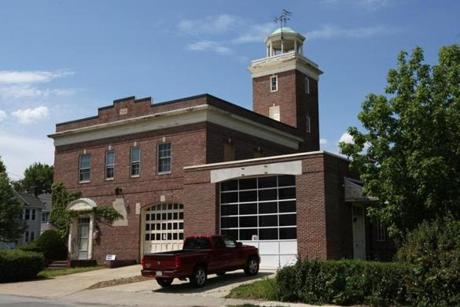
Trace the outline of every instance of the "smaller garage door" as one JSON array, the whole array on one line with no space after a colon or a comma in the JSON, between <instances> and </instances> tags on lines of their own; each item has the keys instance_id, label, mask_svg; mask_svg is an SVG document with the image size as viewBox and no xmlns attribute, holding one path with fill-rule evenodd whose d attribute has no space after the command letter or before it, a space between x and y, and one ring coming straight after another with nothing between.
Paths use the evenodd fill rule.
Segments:
<instances>
[{"instance_id":1,"label":"smaller garage door","mask_svg":"<svg viewBox=\"0 0 460 307\"><path fill-rule=\"evenodd\" d=\"M184 236L184 210L182 204L158 204L147 209L144 214L144 253L150 253L175 250L183 248L182 247Z\"/></svg>"}]
</instances>

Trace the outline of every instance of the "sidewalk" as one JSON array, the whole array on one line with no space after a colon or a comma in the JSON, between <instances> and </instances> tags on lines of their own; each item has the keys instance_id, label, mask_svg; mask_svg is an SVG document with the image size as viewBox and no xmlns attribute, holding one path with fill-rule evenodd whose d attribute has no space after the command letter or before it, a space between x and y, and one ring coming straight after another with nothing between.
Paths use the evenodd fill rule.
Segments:
<instances>
[{"instance_id":1,"label":"sidewalk","mask_svg":"<svg viewBox=\"0 0 460 307\"><path fill-rule=\"evenodd\" d=\"M122 278L132 277L140 275L141 265L134 265L125 267L113 269L103 269L86 272L60 276L53 279L38 280L32 281L0 284L0 293L4 294L35 297L42 298L56 298L66 296L86 289L92 285L99 282Z\"/></svg>"}]
</instances>

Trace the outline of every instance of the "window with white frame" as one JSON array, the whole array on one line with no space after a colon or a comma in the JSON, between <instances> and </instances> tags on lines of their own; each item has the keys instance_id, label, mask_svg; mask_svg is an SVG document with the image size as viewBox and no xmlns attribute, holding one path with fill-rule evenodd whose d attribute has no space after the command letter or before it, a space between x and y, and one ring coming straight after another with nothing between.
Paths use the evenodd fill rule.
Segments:
<instances>
[{"instance_id":1,"label":"window with white frame","mask_svg":"<svg viewBox=\"0 0 460 307\"><path fill-rule=\"evenodd\" d=\"M81 182L85 182L90 181L91 175L91 155L89 154L81 154L79 160L79 181Z\"/></svg>"},{"instance_id":2,"label":"window with white frame","mask_svg":"<svg viewBox=\"0 0 460 307\"><path fill-rule=\"evenodd\" d=\"M36 216L36 210L35 209L31 209L31 220L35 220Z\"/></svg>"},{"instance_id":3,"label":"window with white frame","mask_svg":"<svg viewBox=\"0 0 460 307\"><path fill-rule=\"evenodd\" d=\"M277 75L272 75L270 78L270 91L273 92L279 91L278 90L278 79Z\"/></svg>"},{"instance_id":4,"label":"window with white frame","mask_svg":"<svg viewBox=\"0 0 460 307\"><path fill-rule=\"evenodd\" d=\"M27 231L25 231L24 237L24 241L27 242L29 242L29 232Z\"/></svg>"},{"instance_id":5,"label":"window with white frame","mask_svg":"<svg viewBox=\"0 0 460 307\"><path fill-rule=\"evenodd\" d=\"M32 230L30 233L30 241L34 241L35 238L35 234Z\"/></svg>"},{"instance_id":6,"label":"window with white frame","mask_svg":"<svg viewBox=\"0 0 460 307\"><path fill-rule=\"evenodd\" d=\"M296 230L296 197L295 176L287 175L232 180L220 183L220 233L236 240L251 240L256 237L260 240L274 240L295 239L297 235Z\"/></svg>"},{"instance_id":7,"label":"window with white frame","mask_svg":"<svg viewBox=\"0 0 460 307\"><path fill-rule=\"evenodd\" d=\"M306 94L310 94L310 79L307 77L305 77L305 92Z\"/></svg>"},{"instance_id":8,"label":"window with white frame","mask_svg":"<svg viewBox=\"0 0 460 307\"><path fill-rule=\"evenodd\" d=\"M141 155L140 148L137 146L132 146L130 150L130 176L132 177L136 177L140 175L140 169Z\"/></svg>"},{"instance_id":9,"label":"window with white frame","mask_svg":"<svg viewBox=\"0 0 460 307\"><path fill-rule=\"evenodd\" d=\"M171 171L171 143L163 143L158 145L158 173L170 173Z\"/></svg>"},{"instance_id":10,"label":"window with white frame","mask_svg":"<svg viewBox=\"0 0 460 307\"><path fill-rule=\"evenodd\" d=\"M113 179L114 177L115 158L115 152L112 150L110 150L106 152L106 157L105 174L105 178L108 179Z\"/></svg>"},{"instance_id":11,"label":"window with white frame","mask_svg":"<svg viewBox=\"0 0 460 307\"><path fill-rule=\"evenodd\" d=\"M269 117L275 120L280 121L280 106L278 105L274 105L269 107Z\"/></svg>"},{"instance_id":12,"label":"window with white frame","mask_svg":"<svg viewBox=\"0 0 460 307\"><path fill-rule=\"evenodd\" d=\"M311 133L311 118L308 114L306 117L306 131L307 133Z\"/></svg>"}]
</instances>

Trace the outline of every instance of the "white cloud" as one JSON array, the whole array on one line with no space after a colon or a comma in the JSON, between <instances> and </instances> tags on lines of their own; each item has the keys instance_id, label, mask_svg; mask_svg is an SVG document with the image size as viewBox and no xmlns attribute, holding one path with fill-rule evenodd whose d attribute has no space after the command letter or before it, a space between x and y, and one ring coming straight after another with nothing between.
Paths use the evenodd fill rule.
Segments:
<instances>
[{"instance_id":1,"label":"white cloud","mask_svg":"<svg viewBox=\"0 0 460 307\"><path fill-rule=\"evenodd\" d=\"M70 96L77 92L73 89L43 89L33 86L26 84L19 84L21 85L0 86L0 98L5 99L31 98L41 97L60 96Z\"/></svg>"},{"instance_id":2,"label":"white cloud","mask_svg":"<svg viewBox=\"0 0 460 307\"><path fill-rule=\"evenodd\" d=\"M348 144L354 144L354 141L352 136L347 132L343 133L339 140L339 144L341 142Z\"/></svg>"},{"instance_id":3,"label":"white cloud","mask_svg":"<svg viewBox=\"0 0 460 307\"><path fill-rule=\"evenodd\" d=\"M0 122L1 122L7 118L7 115L5 111L1 110L0 111Z\"/></svg>"},{"instance_id":4,"label":"white cloud","mask_svg":"<svg viewBox=\"0 0 460 307\"><path fill-rule=\"evenodd\" d=\"M361 9L375 10L380 9L384 7L389 5L390 1L391 0L321 0L321 3L330 7L342 7L341 5L351 6L350 5L357 7Z\"/></svg>"},{"instance_id":5,"label":"white cloud","mask_svg":"<svg viewBox=\"0 0 460 307\"><path fill-rule=\"evenodd\" d=\"M308 32L306 35L307 39L313 40L314 39L322 39L341 38L345 38L360 39L367 38L379 35L394 33L395 29L391 27L385 26L377 26L354 28L343 28L332 25L323 25L320 29Z\"/></svg>"},{"instance_id":6,"label":"white cloud","mask_svg":"<svg viewBox=\"0 0 460 307\"><path fill-rule=\"evenodd\" d=\"M206 34L215 34L227 32L235 28L242 21L239 17L231 15L225 14L221 14L216 16L210 16L199 19L185 19L180 21L178 25L178 30L184 33L197 35Z\"/></svg>"},{"instance_id":7,"label":"white cloud","mask_svg":"<svg viewBox=\"0 0 460 307\"><path fill-rule=\"evenodd\" d=\"M187 48L188 50L197 51L204 51L215 52L221 54L228 54L232 53L232 50L228 47L223 45L223 44L213 41L200 41L188 45Z\"/></svg>"},{"instance_id":8,"label":"white cloud","mask_svg":"<svg viewBox=\"0 0 460 307\"><path fill-rule=\"evenodd\" d=\"M53 162L54 149L52 141L45 137L41 138L33 138L10 134L0 133L0 155L7 168L7 171L10 177L14 179L19 179L23 177L23 173L26 168L35 162L40 162L50 164L54 163Z\"/></svg>"},{"instance_id":9,"label":"white cloud","mask_svg":"<svg viewBox=\"0 0 460 307\"><path fill-rule=\"evenodd\" d=\"M323 145L327 145L328 144L328 140L324 138L321 138L320 140L320 144Z\"/></svg>"},{"instance_id":10,"label":"white cloud","mask_svg":"<svg viewBox=\"0 0 460 307\"><path fill-rule=\"evenodd\" d=\"M4 70L0 72L0 84L21 84L40 83L44 83L49 82L55 79L67 76L73 74L73 72L65 71L12 71Z\"/></svg>"},{"instance_id":11,"label":"white cloud","mask_svg":"<svg viewBox=\"0 0 460 307\"><path fill-rule=\"evenodd\" d=\"M35 108L19 109L11 113L14 116L18 119L19 123L24 124L29 124L47 117L48 115L48 108L45 106L40 106Z\"/></svg>"},{"instance_id":12,"label":"white cloud","mask_svg":"<svg viewBox=\"0 0 460 307\"><path fill-rule=\"evenodd\" d=\"M263 42L266 37L273 31L275 27L273 23L266 23L262 24L257 24L251 25L244 29L240 35L235 39L231 42L238 44L246 43Z\"/></svg>"}]
</instances>

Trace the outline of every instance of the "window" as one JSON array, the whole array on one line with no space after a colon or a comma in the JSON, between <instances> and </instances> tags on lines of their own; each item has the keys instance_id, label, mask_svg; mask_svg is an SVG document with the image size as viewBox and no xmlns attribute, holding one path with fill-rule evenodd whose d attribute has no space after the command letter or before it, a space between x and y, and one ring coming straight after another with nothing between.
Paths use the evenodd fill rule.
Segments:
<instances>
[{"instance_id":1,"label":"window","mask_svg":"<svg viewBox=\"0 0 460 307\"><path fill-rule=\"evenodd\" d=\"M89 154L82 154L81 156L80 154L79 169L79 181L82 182L86 182L90 181L91 165L91 155Z\"/></svg>"},{"instance_id":2,"label":"window","mask_svg":"<svg viewBox=\"0 0 460 307\"><path fill-rule=\"evenodd\" d=\"M30 241L33 241L35 238L35 234L32 230L32 232L30 232Z\"/></svg>"},{"instance_id":3,"label":"window","mask_svg":"<svg viewBox=\"0 0 460 307\"><path fill-rule=\"evenodd\" d=\"M30 218L30 209L26 208L24 211L24 220L29 220Z\"/></svg>"},{"instance_id":4,"label":"window","mask_svg":"<svg viewBox=\"0 0 460 307\"><path fill-rule=\"evenodd\" d=\"M311 119L309 115L307 115L306 118L306 131L307 133L311 133Z\"/></svg>"},{"instance_id":5,"label":"window","mask_svg":"<svg viewBox=\"0 0 460 307\"><path fill-rule=\"evenodd\" d=\"M31 214L32 212L31 216L31 220L35 220L36 216L36 210L35 209L31 209Z\"/></svg>"},{"instance_id":6,"label":"window","mask_svg":"<svg viewBox=\"0 0 460 307\"><path fill-rule=\"evenodd\" d=\"M136 177L140 175L140 148L138 147L131 147L130 154L130 173L131 177Z\"/></svg>"},{"instance_id":7,"label":"window","mask_svg":"<svg viewBox=\"0 0 460 307\"><path fill-rule=\"evenodd\" d=\"M25 231L24 240L26 242L30 241L29 240L29 232L27 231Z\"/></svg>"},{"instance_id":8,"label":"window","mask_svg":"<svg viewBox=\"0 0 460 307\"><path fill-rule=\"evenodd\" d=\"M382 242L387 241L387 230L385 226L381 222L377 222L376 225L376 240Z\"/></svg>"},{"instance_id":9,"label":"window","mask_svg":"<svg viewBox=\"0 0 460 307\"><path fill-rule=\"evenodd\" d=\"M51 213L47 212L42 212L42 223L49 223L49 214Z\"/></svg>"},{"instance_id":10,"label":"window","mask_svg":"<svg viewBox=\"0 0 460 307\"><path fill-rule=\"evenodd\" d=\"M278 80L277 75L274 75L270 77L270 88L271 92L275 92L278 91Z\"/></svg>"},{"instance_id":11,"label":"window","mask_svg":"<svg viewBox=\"0 0 460 307\"><path fill-rule=\"evenodd\" d=\"M106 168L105 175L106 179L113 179L114 177L115 156L115 155L114 151L111 150L106 152Z\"/></svg>"},{"instance_id":12,"label":"window","mask_svg":"<svg viewBox=\"0 0 460 307\"><path fill-rule=\"evenodd\" d=\"M164 143L159 145L158 150L158 171L160 174L163 173L167 173L171 172L171 144L169 143Z\"/></svg>"},{"instance_id":13,"label":"window","mask_svg":"<svg viewBox=\"0 0 460 307\"><path fill-rule=\"evenodd\" d=\"M310 94L310 81L308 77L305 77L305 92L306 94Z\"/></svg>"}]
</instances>

